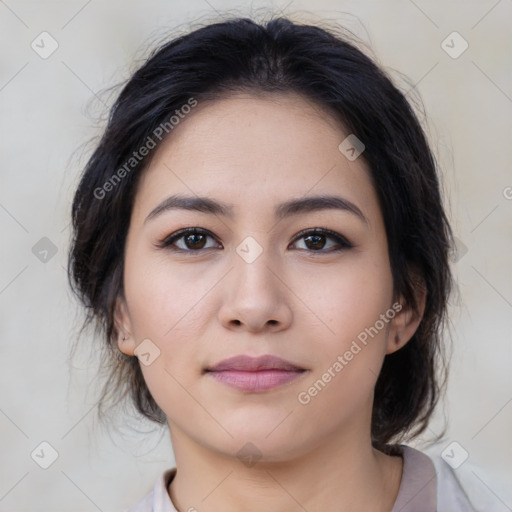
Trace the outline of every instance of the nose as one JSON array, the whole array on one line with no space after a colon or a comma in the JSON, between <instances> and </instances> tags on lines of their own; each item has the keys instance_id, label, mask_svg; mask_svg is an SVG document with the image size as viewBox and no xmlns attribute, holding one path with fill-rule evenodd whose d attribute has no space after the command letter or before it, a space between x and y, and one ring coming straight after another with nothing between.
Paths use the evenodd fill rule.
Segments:
<instances>
[{"instance_id":1,"label":"nose","mask_svg":"<svg viewBox=\"0 0 512 512\"><path fill-rule=\"evenodd\" d=\"M291 292L281 276L283 273L272 267L276 267L267 255L267 250L263 252L255 261L248 263L237 254L234 254L234 267L223 284L222 304L219 310L219 319L223 326L231 330L244 330L250 332L277 332L288 328L292 320L292 311L290 307Z\"/></svg>"}]
</instances>

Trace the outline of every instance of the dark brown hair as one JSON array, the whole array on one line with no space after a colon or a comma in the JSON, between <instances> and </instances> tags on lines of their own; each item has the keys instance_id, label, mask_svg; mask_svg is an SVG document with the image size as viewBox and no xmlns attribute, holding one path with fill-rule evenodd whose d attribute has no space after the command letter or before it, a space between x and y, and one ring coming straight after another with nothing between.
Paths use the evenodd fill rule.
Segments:
<instances>
[{"instance_id":1,"label":"dark brown hair","mask_svg":"<svg viewBox=\"0 0 512 512\"><path fill-rule=\"evenodd\" d=\"M415 292L418 286L425 286L427 294L425 311L419 327L409 342L397 352L386 356L376 385L371 429L373 446L384 451L390 451L389 443L416 436L425 429L446 380L446 370L441 337L452 280L449 263L452 234L443 208L435 160L424 132L408 101L382 69L352 43L335 32L317 26L297 24L286 18L277 18L261 24L249 19L236 18L227 21L212 23L170 41L156 49L125 85L112 108L106 129L84 170L72 204L73 237L69 254L68 271L71 287L88 311L83 327L93 322L104 341L104 364L110 374L104 386L99 407L100 417L104 407L129 395L137 410L148 419L163 424L167 419L147 389L137 358L124 355L117 347L117 333L113 317L116 298L123 296L123 266L125 242L138 180L148 162L149 156L137 161L106 194L104 185L131 157L173 114L193 98L199 102L234 91L299 93L325 108L366 146L362 157L368 165L385 223L395 294L416 310Z\"/></svg>"}]
</instances>

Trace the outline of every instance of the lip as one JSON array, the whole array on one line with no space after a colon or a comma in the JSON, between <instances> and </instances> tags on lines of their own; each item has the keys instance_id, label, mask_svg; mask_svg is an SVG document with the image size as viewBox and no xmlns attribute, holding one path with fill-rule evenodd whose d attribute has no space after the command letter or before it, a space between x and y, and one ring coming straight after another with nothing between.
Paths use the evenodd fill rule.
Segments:
<instances>
[{"instance_id":1,"label":"lip","mask_svg":"<svg viewBox=\"0 0 512 512\"><path fill-rule=\"evenodd\" d=\"M242 391L253 392L261 392L269 390L285 384L294 380L304 374L307 370L276 356L268 355L257 357L253 357L242 355L238 355L222 361L214 366L205 370L207 374L224 384Z\"/></svg>"},{"instance_id":2,"label":"lip","mask_svg":"<svg viewBox=\"0 0 512 512\"><path fill-rule=\"evenodd\" d=\"M213 372L230 370L235 371L239 371L252 372L264 370L274 370L297 371L305 370L304 369L290 362L269 354L257 357L253 357L244 355L238 355L224 360L212 367L205 370Z\"/></svg>"}]
</instances>

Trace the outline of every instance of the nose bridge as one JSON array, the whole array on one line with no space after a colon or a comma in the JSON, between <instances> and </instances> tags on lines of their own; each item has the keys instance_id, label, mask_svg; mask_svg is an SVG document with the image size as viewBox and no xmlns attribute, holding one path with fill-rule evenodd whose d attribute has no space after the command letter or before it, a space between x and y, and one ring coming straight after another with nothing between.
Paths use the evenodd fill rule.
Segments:
<instances>
[{"instance_id":1,"label":"nose bridge","mask_svg":"<svg viewBox=\"0 0 512 512\"><path fill-rule=\"evenodd\" d=\"M228 285L229 289L224 296L220 315L225 327L242 324L252 330L262 329L267 325L282 327L288 324L291 318L291 312L286 292L286 288L278 277L279 273L280 263L273 250L269 248L262 235L259 243L254 236L248 236L237 246L233 256L233 269Z\"/></svg>"},{"instance_id":2,"label":"nose bridge","mask_svg":"<svg viewBox=\"0 0 512 512\"><path fill-rule=\"evenodd\" d=\"M240 291L242 295L247 292L249 296L266 295L265 300L270 300L278 292L279 284L276 280L275 272L270 269L280 265L268 242L268 237L263 241L263 236L259 236L260 242L258 242L254 236L248 236L236 247L236 254L233 255L235 270L236 288Z\"/></svg>"}]
</instances>

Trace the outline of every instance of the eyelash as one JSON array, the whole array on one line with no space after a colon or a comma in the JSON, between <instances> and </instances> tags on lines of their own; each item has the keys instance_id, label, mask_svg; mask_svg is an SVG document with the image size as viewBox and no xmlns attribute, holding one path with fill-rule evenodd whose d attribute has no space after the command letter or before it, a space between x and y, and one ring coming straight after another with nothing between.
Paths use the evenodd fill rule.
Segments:
<instances>
[{"instance_id":1,"label":"eyelash","mask_svg":"<svg viewBox=\"0 0 512 512\"><path fill-rule=\"evenodd\" d=\"M294 238L291 243L295 243L299 240L309 235L324 235L335 240L339 247L334 249L325 250L321 249L320 250L300 249L315 254L337 253L355 247L345 237L333 231L323 228L313 228L304 230L298 233ZM170 235L155 245L160 248L176 252L187 253L199 253L206 250L212 249L211 247L204 249L184 249L173 246L174 242L192 234L196 234L209 236L215 239L214 235L205 229L199 228L185 228Z\"/></svg>"}]
</instances>

